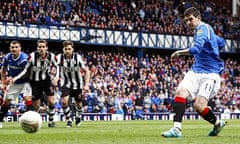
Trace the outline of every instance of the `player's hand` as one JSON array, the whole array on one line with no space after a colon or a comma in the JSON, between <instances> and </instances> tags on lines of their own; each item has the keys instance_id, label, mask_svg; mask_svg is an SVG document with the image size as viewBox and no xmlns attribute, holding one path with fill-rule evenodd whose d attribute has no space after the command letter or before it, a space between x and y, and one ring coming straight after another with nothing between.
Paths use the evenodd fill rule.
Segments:
<instances>
[{"instance_id":1,"label":"player's hand","mask_svg":"<svg viewBox=\"0 0 240 144\"><path fill-rule=\"evenodd\" d=\"M83 90L87 92L88 92L89 88L89 86L88 85L84 85Z\"/></svg>"},{"instance_id":2,"label":"player's hand","mask_svg":"<svg viewBox=\"0 0 240 144\"><path fill-rule=\"evenodd\" d=\"M177 57L181 55L180 54L179 51L175 51L171 56L171 58Z\"/></svg>"},{"instance_id":3,"label":"player's hand","mask_svg":"<svg viewBox=\"0 0 240 144\"><path fill-rule=\"evenodd\" d=\"M3 92L4 93L5 93L7 89L7 85L3 83L2 82L1 88Z\"/></svg>"},{"instance_id":4,"label":"player's hand","mask_svg":"<svg viewBox=\"0 0 240 144\"><path fill-rule=\"evenodd\" d=\"M7 85L9 85L10 84L12 79L14 78L10 77L6 77L5 80L2 81L2 84Z\"/></svg>"},{"instance_id":5,"label":"player's hand","mask_svg":"<svg viewBox=\"0 0 240 144\"><path fill-rule=\"evenodd\" d=\"M84 85L83 90L84 95L86 92L87 94L89 90L89 86L88 85Z\"/></svg>"},{"instance_id":6,"label":"player's hand","mask_svg":"<svg viewBox=\"0 0 240 144\"><path fill-rule=\"evenodd\" d=\"M85 94L89 92L89 86L88 85L84 85L82 93L83 96L87 95Z\"/></svg>"},{"instance_id":7,"label":"player's hand","mask_svg":"<svg viewBox=\"0 0 240 144\"><path fill-rule=\"evenodd\" d=\"M9 81L10 86L11 85L15 83L16 82L16 78L14 77L13 79L12 77Z\"/></svg>"}]
</instances>

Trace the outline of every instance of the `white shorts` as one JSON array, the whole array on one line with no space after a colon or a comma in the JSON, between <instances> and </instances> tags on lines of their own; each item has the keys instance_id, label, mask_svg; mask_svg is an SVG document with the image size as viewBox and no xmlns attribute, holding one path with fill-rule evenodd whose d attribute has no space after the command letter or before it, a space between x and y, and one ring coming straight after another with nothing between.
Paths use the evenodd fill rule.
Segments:
<instances>
[{"instance_id":1,"label":"white shorts","mask_svg":"<svg viewBox=\"0 0 240 144\"><path fill-rule=\"evenodd\" d=\"M6 94L4 96L4 100L16 100L16 98L20 95L18 94L23 94L23 98L25 96L32 96L32 89L29 83L24 83L22 84L17 84L9 85L7 88Z\"/></svg>"},{"instance_id":2,"label":"white shorts","mask_svg":"<svg viewBox=\"0 0 240 144\"><path fill-rule=\"evenodd\" d=\"M196 73L192 71L188 71L190 72L187 72L183 80L180 82L179 87L181 87L186 88L189 92L193 99L197 96L202 96L208 99L216 95L221 86L221 79L219 74L213 73Z\"/></svg>"}]
</instances>

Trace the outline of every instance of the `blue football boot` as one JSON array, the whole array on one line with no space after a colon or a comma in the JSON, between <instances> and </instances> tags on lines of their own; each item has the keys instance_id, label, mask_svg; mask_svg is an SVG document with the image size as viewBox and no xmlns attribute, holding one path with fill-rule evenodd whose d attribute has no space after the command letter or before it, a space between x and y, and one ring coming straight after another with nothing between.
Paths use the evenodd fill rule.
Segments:
<instances>
[{"instance_id":1,"label":"blue football boot","mask_svg":"<svg viewBox=\"0 0 240 144\"><path fill-rule=\"evenodd\" d=\"M221 131L226 124L226 122L222 120L221 120L217 126L216 124L213 128L213 130L212 128L208 134L208 136L217 136Z\"/></svg>"},{"instance_id":2,"label":"blue football boot","mask_svg":"<svg viewBox=\"0 0 240 144\"><path fill-rule=\"evenodd\" d=\"M174 127L169 130L162 133L162 136L168 138L174 138L181 137L181 135L182 135L180 130L177 128Z\"/></svg>"}]
</instances>

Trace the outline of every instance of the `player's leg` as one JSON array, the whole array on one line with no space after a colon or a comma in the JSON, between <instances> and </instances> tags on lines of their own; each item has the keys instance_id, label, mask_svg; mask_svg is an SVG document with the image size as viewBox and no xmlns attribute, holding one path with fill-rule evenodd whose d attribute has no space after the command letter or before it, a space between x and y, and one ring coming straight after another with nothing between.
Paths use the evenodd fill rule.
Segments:
<instances>
[{"instance_id":1,"label":"player's leg","mask_svg":"<svg viewBox=\"0 0 240 144\"><path fill-rule=\"evenodd\" d=\"M32 89L29 83L25 83L24 85L23 83L23 87L21 93L23 93L23 97L26 105L26 109L27 111L32 110L33 111L36 109L33 107L32 96Z\"/></svg>"},{"instance_id":2,"label":"player's leg","mask_svg":"<svg viewBox=\"0 0 240 144\"><path fill-rule=\"evenodd\" d=\"M193 106L196 110L204 119L205 120L212 124L215 124L217 121L217 119L213 112L208 106L207 103L208 105L208 101L205 97L201 96L197 96L195 99Z\"/></svg>"},{"instance_id":3,"label":"player's leg","mask_svg":"<svg viewBox=\"0 0 240 144\"><path fill-rule=\"evenodd\" d=\"M176 92L176 95L174 99L173 109L175 114L173 120L174 124L173 128L172 128L168 131L162 133L162 136L167 137L181 137L182 125L182 118L185 112L186 106L186 99L189 95L188 90L184 88L180 87L179 87Z\"/></svg>"},{"instance_id":4,"label":"player's leg","mask_svg":"<svg viewBox=\"0 0 240 144\"><path fill-rule=\"evenodd\" d=\"M51 83L51 81L45 81L43 82L44 86L43 88L46 95L47 95L48 103L48 107L47 112L49 117L48 118L49 124L48 122L48 127L55 127L54 118L55 113L54 100L54 88Z\"/></svg>"},{"instance_id":5,"label":"player's leg","mask_svg":"<svg viewBox=\"0 0 240 144\"><path fill-rule=\"evenodd\" d=\"M40 110L40 106L41 102L40 99L42 95L43 90L42 89L41 84L38 83L33 81L30 81L30 85L32 90L32 104L35 110L38 111Z\"/></svg>"},{"instance_id":6,"label":"player's leg","mask_svg":"<svg viewBox=\"0 0 240 144\"><path fill-rule=\"evenodd\" d=\"M32 100L33 106L36 111L39 112L40 110L41 103L40 96L34 95L34 98Z\"/></svg>"},{"instance_id":7,"label":"player's leg","mask_svg":"<svg viewBox=\"0 0 240 144\"><path fill-rule=\"evenodd\" d=\"M29 111L30 110L35 111L35 109L33 105L32 98L32 96L26 96L25 94L24 99L26 106L26 110Z\"/></svg>"},{"instance_id":8,"label":"player's leg","mask_svg":"<svg viewBox=\"0 0 240 144\"><path fill-rule=\"evenodd\" d=\"M209 133L208 135L211 136L217 136L218 134L222 129L225 125L226 123L224 121L220 120L219 121L213 112L208 106L207 103L208 105L208 101L205 97L201 96L197 96L199 97L196 97L196 99L194 103L194 107L197 111L203 118L205 120L212 124L214 127Z\"/></svg>"},{"instance_id":9,"label":"player's leg","mask_svg":"<svg viewBox=\"0 0 240 144\"><path fill-rule=\"evenodd\" d=\"M54 118L55 112L54 107L55 109L54 104L54 96L53 95L49 95L47 96L48 100L48 107L47 111L49 118L48 119L49 123L48 126L51 127L55 127Z\"/></svg>"},{"instance_id":10,"label":"player's leg","mask_svg":"<svg viewBox=\"0 0 240 144\"><path fill-rule=\"evenodd\" d=\"M219 132L220 132L225 125L226 124L224 121L220 120L219 121L213 112L208 106L208 101L211 95L212 97L213 93L215 90L216 81L211 79L203 82L202 83L200 87L198 96L197 96L193 105L194 107L197 111L204 119L205 120L212 124L215 127L209 132L209 136L217 136Z\"/></svg>"},{"instance_id":11,"label":"player's leg","mask_svg":"<svg viewBox=\"0 0 240 144\"><path fill-rule=\"evenodd\" d=\"M82 102L80 101L76 101L75 106L76 111L75 118L75 123L78 128L81 124L82 116Z\"/></svg>"},{"instance_id":12,"label":"player's leg","mask_svg":"<svg viewBox=\"0 0 240 144\"><path fill-rule=\"evenodd\" d=\"M3 127L4 117L7 113L10 106L10 104L11 100L4 100L1 106L0 113L0 128L2 128Z\"/></svg>"},{"instance_id":13,"label":"player's leg","mask_svg":"<svg viewBox=\"0 0 240 144\"><path fill-rule=\"evenodd\" d=\"M181 137L182 125L182 119L185 112L186 106L186 102L187 102L186 98L195 91L196 91L196 87L194 77L195 77L194 73L190 71L185 76L183 80L179 85L176 91L175 97L174 100L173 109L175 114L173 119L174 125L171 129L162 133L162 136L167 137Z\"/></svg>"},{"instance_id":14,"label":"player's leg","mask_svg":"<svg viewBox=\"0 0 240 144\"><path fill-rule=\"evenodd\" d=\"M69 101L70 89L68 88L61 88L62 95L61 96L61 100L63 112L65 116L66 122L66 127L72 127L71 111L70 107L69 106Z\"/></svg>"},{"instance_id":15,"label":"player's leg","mask_svg":"<svg viewBox=\"0 0 240 144\"><path fill-rule=\"evenodd\" d=\"M3 126L4 117L7 113L11 103L11 100L15 100L16 98L20 93L21 89L21 85L15 84L11 85L8 85L6 90L4 94L3 103L1 106L0 113L0 128L4 127Z\"/></svg>"},{"instance_id":16,"label":"player's leg","mask_svg":"<svg viewBox=\"0 0 240 144\"><path fill-rule=\"evenodd\" d=\"M82 98L82 90L78 89L80 90L74 90L72 94L73 94L73 96L75 99L75 111L76 109L75 118L75 123L78 128L81 124L82 116L82 105L83 107Z\"/></svg>"}]
</instances>

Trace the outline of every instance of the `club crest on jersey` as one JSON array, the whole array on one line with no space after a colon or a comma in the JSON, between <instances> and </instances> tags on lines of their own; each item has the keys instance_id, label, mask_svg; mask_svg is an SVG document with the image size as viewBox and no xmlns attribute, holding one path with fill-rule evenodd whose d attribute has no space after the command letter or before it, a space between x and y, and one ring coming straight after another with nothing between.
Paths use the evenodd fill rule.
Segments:
<instances>
[{"instance_id":1,"label":"club crest on jersey","mask_svg":"<svg viewBox=\"0 0 240 144\"><path fill-rule=\"evenodd\" d=\"M197 31L198 36L199 35L203 33L203 29L202 31L201 29Z\"/></svg>"},{"instance_id":2,"label":"club crest on jersey","mask_svg":"<svg viewBox=\"0 0 240 144\"><path fill-rule=\"evenodd\" d=\"M76 61L74 60L69 61L71 62L71 65L75 65L76 63Z\"/></svg>"},{"instance_id":3,"label":"club crest on jersey","mask_svg":"<svg viewBox=\"0 0 240 144\"><path fill-rule=\"evenodd\" d=\"M44 63L44 67L45 67L49 66L49 62L50 64L49 60L45 60Z\"/></svg>"}]
</instances>

